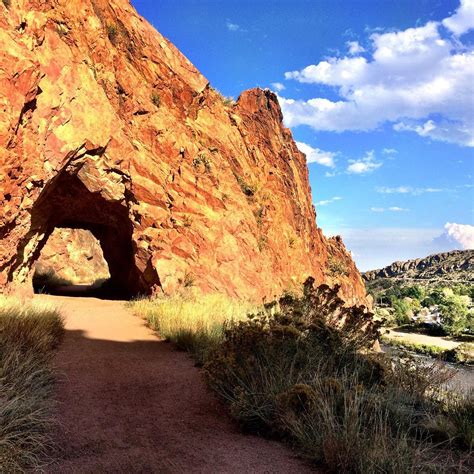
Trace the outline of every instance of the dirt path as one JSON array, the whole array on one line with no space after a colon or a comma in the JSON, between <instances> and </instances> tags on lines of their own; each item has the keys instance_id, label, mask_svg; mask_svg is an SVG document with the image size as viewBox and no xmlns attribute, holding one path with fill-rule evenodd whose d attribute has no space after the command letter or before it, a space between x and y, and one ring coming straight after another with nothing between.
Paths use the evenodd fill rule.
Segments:
<instances>
[{"instance_id":1,"label":"dirt path","mask_svg":"<svg viewBox=\"0 0 474 474\"><path fill-rule=\"evenodd\" d=\"M389 330L385 337L389 339L408 342L413 343L423 344L440 347L444 349L452 349L456 347L462 343L454 341L444 337L438 337L415 333L410 333L393 330Z\"/></svg>"},{"instance_id":2,"label":"dirt path","mask_svg":"<svg viewBox=\"0 0 474 474\"><path fill-rule=\"evenodd\" d=\"M309 468L299 460L284 445L240 433L221 405L205 387L201 375L187 355L177 351L169 344L160 341L142 322L127 311L122 302L99 300L94 298L37 296L49 299L61 308L65 316L67 333L56 360L58 368L64 375L57 389L61 427L56 434L56 441L60 447L58 461L49 467L49 472L60 473L149 473L153 472L168 473L194 472L211 473L287 473L310 472Z\"/></svg>"}]
</instances>

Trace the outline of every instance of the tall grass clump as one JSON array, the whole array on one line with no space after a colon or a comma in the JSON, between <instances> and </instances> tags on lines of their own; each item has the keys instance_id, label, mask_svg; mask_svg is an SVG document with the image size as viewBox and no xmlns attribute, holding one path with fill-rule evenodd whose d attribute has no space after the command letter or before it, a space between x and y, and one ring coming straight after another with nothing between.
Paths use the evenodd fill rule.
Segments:
<instances>
[{"instance_id":1,"label":"tall grass clump","mask_svg":"<svg viewBox=\"0 0 474 474\"><path fill-rule=\"evenodd\" d=\"M372 348L379 335L379 328L368 311L361 307L346 307L337 295L338 287L314 286L314 280L310 279L305 284L303 297L284 296L273 307L249 316L245 321L226 323L221 341L208 352L204 370L209 384L229 406L231 414L245 430L286 440L294 445L313 462L323 465L332 472L385 473L469 471L469 453L471 449L472 397L464 397L454 404L444 388L451 375L450 370L439 364L419 365L415 360L405 356L389 358L373 352Z\"/></svg>"},{"instance_id":2,"label":"tall grass clump","mask_svg":"<svg viewBox=\"0 0 474 474\"><path fill-rule=\"evenodd\" d=\"M180 294L172 296L164 296L151 299L138 299L130 303L133 312L145 319L148 325L159 333L161 337L176 344L178 348L192 353L198 365L202 364L207 358L208 353L221 342L224 335L224 325L230 322L244 319L247 313L255 308L250 304L245 302L234 300L224 295L216 294L200 294L190 289Z\"/></svg>"},{"instance_id":3,"label":"tall grass clump","mask_svg":"<svg viewBox=\"0 0 474 474\"><path fill-rule=\"evenodd\" d=\"M50 444L48 432L53 422L51 394L54 380L51 365L51 359L64 331L61 317L57 310L47 305L36 302L29 304L15 299L0 296L0 472L22 472L26 469L39 468L41 458Z\"/></svg>"}]
</instances>

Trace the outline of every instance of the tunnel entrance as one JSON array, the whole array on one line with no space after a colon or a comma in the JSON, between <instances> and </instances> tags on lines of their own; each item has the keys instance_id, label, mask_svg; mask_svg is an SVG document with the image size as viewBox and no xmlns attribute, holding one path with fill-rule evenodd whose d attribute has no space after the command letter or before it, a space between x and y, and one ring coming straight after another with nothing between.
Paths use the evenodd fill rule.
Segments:
<instances>
[{"instance_id":1,"label":"tunnel entrance","mask_svg":"<svg viewBox=\"0 0 474 474\"><path fill-rule=\"evenodd\" d=\"M135 264L133 238L132 240L133 226L130 220L128 207L123 200L106 199L100 191L91 192L76 175L62 172L46 187L38 199L32 211L32 228L42 237L34 253L32 264L39 260L41 270L42 252L50 238L55 238L55 234L65 229L70 233L87 232L96 240L102 253L102 257L108 268L109 277L100 288L104 296L128 299L138 294L147 294L146 276L139 272ZM41 283L40 272L36 271L34 286L36 291L41 291ZM74 269L70 269L70 273L74 273Z\"/></svg>"},{"instance_id":2,"label":"tunnel entrance","mask_svg":"<svg viewBox=\"0 0 474 474\"><path fill-rule=\"evenodd\" d=\"M51 234L42 250L40 255L34 266L33 285L35 293L43 293L61 295L107 296L107 290L113 290L109 287L110 273L100 243L91 232L85 229L56 228Z\"/></svg>"}]
</instances>

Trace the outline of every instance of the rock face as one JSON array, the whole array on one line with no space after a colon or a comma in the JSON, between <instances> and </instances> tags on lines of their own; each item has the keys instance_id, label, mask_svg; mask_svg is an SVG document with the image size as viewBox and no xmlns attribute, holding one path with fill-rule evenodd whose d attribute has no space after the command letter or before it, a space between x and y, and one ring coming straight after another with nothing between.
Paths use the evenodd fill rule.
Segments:
<instances>
[{"instance_id":1,"label":"rock face","mask_svg":"<svg viewBox=\"0 0 474 474\"><path fill-rule=\"evenodd\" d=\"M364 301L365 289L360 275L340 239L326 239L316 225L305 157L296 147L289 130L282 125L282 115L276 96L268 90L255 89L243 92L235 104L227 102L171 43L154 30L125 0L12 0L8 8L0 2L0 198L3 204L0 219L0 285L5 291L30 283L33 266L52 231L59 226L89 230L99 240L114 283L136 293L171 292L190 281L204 291L224 291L231 295L255 299L270 298L300 283L310 274L319 282L340 282L347 301Z\"/></svg>"},{"instance_id":2,"label":"rock face","mask_svg":"<svg viewBox=\"0 0 474 474\"><path fill-rule=\"evenodd\" d=\"M90 285L100 280L107 280L110 276L106 262L99 242L89 231L81 229L68 229L56 228L48 239L47 243L42 250L41 254L35 265L35 274L44 275L53 274L58 278L74 284L85 285Z\"/></svg>"},{"instance_id":3,"label":"rock face","mask_svg":"<svg viewBox=\"0 0 474 474\"><path fill-rule=\"evenodd\" d=\"M455 251L431 255L425 258L410 260L402 262L398 261L382 269L365 272L362 277L368 282L379 279L391 278L401 280L437 281L464 282L466 283L474 281L474 250L464 250L462 251Z\"/></svg>"}]
</instances>

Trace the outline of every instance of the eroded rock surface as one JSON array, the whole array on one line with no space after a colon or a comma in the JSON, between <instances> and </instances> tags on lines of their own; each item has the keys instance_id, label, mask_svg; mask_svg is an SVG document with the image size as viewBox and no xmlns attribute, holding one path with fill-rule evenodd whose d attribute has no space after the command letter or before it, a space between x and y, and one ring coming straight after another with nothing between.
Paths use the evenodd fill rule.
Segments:
<instances>
[{"instance_id":1,"label":"eroded rock surface","mask_svg":"<svg viewBox=\"0 0 474 474\"><path fill-rule=\"evenodd\" d=\"M235 104L224 101L197 69L168 41L139 16L127 0L12 0L9 9L0 2L0 198L3 204L0 219L0 285L3 289L30 284L33 265L46 241L55 227L78 227L90 230L101 244L113 280L135 292L173 291L189 279L205 291L223 291L235 296L257 299L270 298L301 283L310 274L319 282L340 282L347 300L363 300L365 291L362 279L340 239L326 239L316 225L304 154L298 151L289 130L282 125L282 115L276 96L268 90L255 89L243 92Z\"/></svg>"},{"instance_id":2,"label":"eroded rock surface","mask_svg":"<svg viewBox=\"0 0 474 474\"><path fill-rule=\"evenodd\" d=\"M43 249L39 258L35 264L35 275L52 275L71 284L90 285L100 281L107 280L110 276L107 264L103 256L99 241L89 231L81 229L69 229L57 228L52 233Z\"/></svg>"},{"instance_id":3,"label":"eroded rock surface","mask_svg":"<svg viewBox=\"0 0 474 474\"><path fill-rule=\"evenodd\" d=\"M474 250L458 250L431 255L423 258L404 261L397 261L388 266L381 269L369 271L363 274L364 279L369 282L374 280L392 278L392 279L412 281L453 282L467 283L474 281Z\"/></svg>"}]
</instances>

